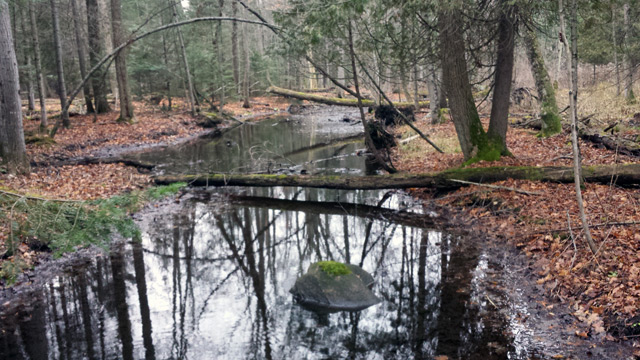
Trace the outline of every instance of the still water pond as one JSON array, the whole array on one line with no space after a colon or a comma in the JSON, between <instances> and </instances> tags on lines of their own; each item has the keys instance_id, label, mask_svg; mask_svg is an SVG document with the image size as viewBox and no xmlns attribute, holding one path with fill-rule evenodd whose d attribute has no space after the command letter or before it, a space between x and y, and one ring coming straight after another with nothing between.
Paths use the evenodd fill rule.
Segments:
<instances>
[{"instance_id":1,"label":"still water pond","mask_svg":"<svg viewBox=\"0 0 640 360\"><path fill-rule=\"evenodd\" d=\"M431 214L400 192L368 191L344 191L290 188L237 188L225 189L189 190L178 198L155 204L136 216L141 229L141 239L125 239L108 254L89 256L63 267L45 283L15 297L23 304L2 315L0 359L344 359L427 359L443 355L453 358L527 358L530 350L517 340L517 332L496 309L485 287L499 271L483 252L463 237L429 229ZM217 138L205 140L176 149L139 155L143 160L159 162L163 173L178 173L202 171L263 171L285 167L287 171L328 172L362 174L374 171L358 153L363 146L361 141L339 140L359 133L361 126L340 121L343 115L321 110L305 116L264 121L256 125L244 125ZM313 261L333 260L360 265L375 278L374 293L384 301L360 312L325 314L312 313L295 304L289 290Z\"/></svg>"}]
</instances>

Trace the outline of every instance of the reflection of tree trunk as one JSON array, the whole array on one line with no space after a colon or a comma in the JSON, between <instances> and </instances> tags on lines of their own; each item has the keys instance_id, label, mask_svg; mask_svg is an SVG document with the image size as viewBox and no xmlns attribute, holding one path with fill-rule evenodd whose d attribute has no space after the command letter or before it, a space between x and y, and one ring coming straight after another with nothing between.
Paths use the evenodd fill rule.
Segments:
<instances>
[{"instance_id":1,"label":"reflection of tree trunk","mask_svg":"<svg viewBox=\"0 0 640 360\"><path fill-rule=\"evenodd\" d=\"M54 288L53 283L49 283L50 303L50 307L52 314L52 319L51 319L54 324L55 328L55 333L57 346L60 359L65 359L64 345L62 337L62 332L60 328L56 300L56 296Z\"/></svg>"},{"instance_id":2,"label":"reflection of tree trunk","mask_svg":"<svg viewBox=\"0 0 640 360\"><path fill-rule=\"evenodd\" d=\"M126 360L133 359L133 344L131 324L128 312L128 308L126 296L125 272L124 255L124 250L121 245L113 249L110 256L113 280L114 302L115 300L119 336L122 343L122 358Z\"/></svg>"},{"instance_id":3,"label":"reflection of tree trunk","mask_svg":"<svg viewBox=\"0 0 640 360\"><path fill-rule=\"evenodd\" d=\"M426 272L428 241L428 233L426 230L422 235L419 249L418 268L418 285L416 326L414 336L414 353L415 359L422 359L429 356L423 353L423 345L427 336L426 327L427 303Z\"/></svg>"},{"instance_id":4,"label":"reflection of tree trunk","mask_svg":"<svg viewBox=\"0 0 640 360\"><path fill-rule=\"evenodd\" d=\"M20 322L20 332L24 345L25 351L31 360L36 360L40 359L47 360L49 355L47 332L47 324L45 310L45 305L40 295L35 295L35 297L31 299L31 309L29 313L20 313L21 318L23 315L27 320Z\"/></svg>"},{"instance_id":5,"label":"reflection of tree trunk","mask_svg":"<svg viewBox=\"0 0 640 360\"><path fill-rule=\"evenodd\" d=\"M142 244L138 241L134 241L132 245L133 253L133 261L140 308L142 327L143 342L145 349L145 360L155 359L155 352L152 335L152 326L150 316L149 301L148 303L144 258Z\"/></svg>"},{"instance_id":6,"label":"reflection of tree trunk","mask_svg":"<svg viewBox=\"0 0 640 360\"><path fill-rule=\"evenodd\" d=\"M77 286L81 312L82 316L82 320L85 336L87 347L86 351L88 359L92 359L96 358L94 352L94 344L92 324L91 313L91 309L89 303L87 289L87 282L86 275L82 272L80 272L78 278L78 282Z\"/></svg>"},{"instance_id":7,"label":"reflection of tree trunk","mask_svg":"<svg viewBox=\"0 0 640 360\"><path fill-rule=\"evenodd\" d=\"M454 239L443 239L441 243L441 285L440 308L438 316L436 329L438 338L437 347L437 353L441 355L447 355L453 358L457 358L461 349L469 339L460 335L468 330L465 326L465 316L471 283L473 275L471 270L476 267L478 260L476 254L466 249Z\"/></svg>"},{"instance_id":8,"label":"reflection of tree trunk","mask_svg":"<svg viewBox=\"0 0 640 360\"><path fill-rule=\"evenodd\" d=\"M7 321L6 323L3 323L3 333L1 338L0 336L0 359L9 359L20 360L24 359L21 349L20 344L20 340L18 336L16 336L16 325Z\"/></svg>"},{"instance_id":9,"label":"reflection of tree trunk","mask_svg":"<svg viewBox=\"0 0 640 360\"><path fill-rule=\"evenodd\" d=\"M60 299L64 326L65 344L67 359L71 359L71 339L72 331L70 325L69 316L67 308L67 301L65 288L66 288L64 280L60 284L59 288Z\"/></svg>"}]
</instances>

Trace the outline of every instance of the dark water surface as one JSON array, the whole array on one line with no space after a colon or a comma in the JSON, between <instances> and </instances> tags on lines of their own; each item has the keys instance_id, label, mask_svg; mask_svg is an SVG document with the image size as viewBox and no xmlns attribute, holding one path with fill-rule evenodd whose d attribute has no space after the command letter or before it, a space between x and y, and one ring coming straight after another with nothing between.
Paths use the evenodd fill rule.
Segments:
<instances>
[{"instance_id":1,"label":"dark water surface","mask_svg":"<svg viewBox=\"0 0 640 360\"><path fill-rule=\"evenodd\" d=\"M88 257L51 277L50 281L16 297L21 304L2 314L0 359L302 359L428 359L442 354L453 358L526 358L532 355L523 331L494 305L500 296L486 287L502 272L476 244L461 236L428 229L430 213L400 192L278 188L232 188L225 189L191 190L174 199L152 206L137 215L142 238L120 242L109 254ZM362 126L340 122L342 115L321 110L306 116L269 120L256 125L244 125L217 138L174 149L139 156L147 161L159 161L165 173L208 171L252 171L286 167L292 171L358 173L373 172L355 152L364 146L358 141L346 141L319 148L313 146L357 134ZM374 293L384 302L356 313L315 314L295 304L289 290L313 261L334 260L360 265L375 277ZM395 216L401 209L406 216Z\"/></svg>"}]
</instances>

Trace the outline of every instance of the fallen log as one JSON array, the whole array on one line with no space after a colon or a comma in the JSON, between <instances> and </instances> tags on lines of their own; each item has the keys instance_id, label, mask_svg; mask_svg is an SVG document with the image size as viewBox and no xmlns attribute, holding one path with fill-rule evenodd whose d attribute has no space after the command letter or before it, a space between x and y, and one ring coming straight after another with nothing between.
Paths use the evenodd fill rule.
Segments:
<instances>
[{"instance_id":1,"label":"fallen log","mask_svg":"<svg viewBox=\"0 0 640 360\"><path fill-rule=\"evenodd\" d=\"M578 136L582 139L603 146L607 149L617 152L624 155L635 156L640 156L640 144L636 142L626 139L614 134L607 134L579 122L578 125ZM512 126L524 128L529 128L537 130L541 130L542 123L540 119L534 119L536 118L514 123ZM564 126L566 131L569 127ZM607 129L604 130L606 133Z\"/></svg>"},{"instance_id":2,"label":"fallen log","mask_svg":"<svg viewBox=\"0 0 640 360\"><path fill-rule=\"evenodd\" d=\"M330 105L343 106L357 107L358 103L357 99L351 98L346 98L328 97L316 94L299 92L287 89L271 86L266 90L270 93L283 96ZM362 105L365 107L374 107L379 105L375 101L367 99L362 99ZM393 104L399 108L413 107L413 102L397 102ZM429 103L427 100L419 102L420 107L428 107Z\"/></svg>"},{"instance_id":3,"label":"fallen log","mask_svg":"<svg viewBox=\"0 0 640 360\"><path fill-rule=\"evenodd\" d=\"M308 187L353 190L417 188L431 188L450 191L467 185L454 180L460 180L481 183L490 183L510 179L518 179L569 183L573 182L573 167L488 167L486 168L470 168L454 169L433 173L409 174L404 173L398 174L371 176L347 176L325 175L312 176L302 175L246 174L205 174L157 176L153 178L156 184L163 185L181 182L186 182L194 186L255 186L259 187L282 186ZM614 165L583 166L583 179L588 182L611 183L622 186L640 186L640 164L618 164Z\"/></svg>"}]
</instances>

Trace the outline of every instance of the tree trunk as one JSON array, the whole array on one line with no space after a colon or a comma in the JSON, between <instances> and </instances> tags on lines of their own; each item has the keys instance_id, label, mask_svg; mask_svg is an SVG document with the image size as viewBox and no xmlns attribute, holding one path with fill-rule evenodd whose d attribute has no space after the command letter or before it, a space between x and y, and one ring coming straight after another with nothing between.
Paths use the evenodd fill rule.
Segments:
<instances>
[{"instance_id":1,"label":"tree trunk","mask_svg":"<svg viewBox=\"0 0 640 360\"><path fill-rule=\"evenodd\" d=\"M524 41L534 77L540 103L540 115L543 125L541 136L550 136L558 133L562 130L560 117L557 106L554 88L547 72L538 41L533 29L525 29L524 34Z\"/></svg>"},{"instance_id":2,"label":"tree trunk","mask_svg":"<svg viewBox=\"0 0 640 360\"><path fill-rule=\"evenodd\" d=\"M120 109L120 115L117 121L126 122L131 122L135 121L135 117L128 84L128 74L126 64L126 54L127 50L123 48L115 57L116 75L118 84L118 88ZM121 1L119 0L111 0L111 9L112 19L111 17L113 47L116 48L125 41L122 28Z\"/></svg>"},{"instance_id":3,"label":"tree trunk","mask_svg":"<svg viewBox=\"0 0 640 360\"><path fill-rule=\"evenodd\" d=\"M40 109L40 130L45 131L48 125L48 120L46 110L46 104L44 83L44 79L42 71L40 47L37 24L35 16L34 1L29 1L28 7L31 28L32 42L34 54L36 73L37 86L39 95Z\"/></svg>"},{"instance_id":4,"label":"tree trunk","mask_svg":"<svg viewBox=\"0 0 640 360\"><path fill-rule=\"evenodd\" d=\"M569 76L571 89L569 93L570 101L572 139L572 143L574 164L574 181L576 192L576 197L578 205L579 213L583 227L585 238L594 256L598 250L591 235L585 212L581 190L582 173L581 158L577 134L577 104L578 82L578 63L577 40L577 0L571 0L570 17L571 41L571 55L569 59L570 69Z\"/></svg>"},{"instance_id":5,"label":"tree trunk","mask_svg":"<svg viewBox=\"0 0 640 360\"><path fill-rule=\"evenodd\" d=\"M86 0L88 32L89 54L90 66L93 68L100 60L102 56L102 45L100 33L100 14L97 0ZM93 90L95 113L105 113L111 110L106 97L106 87L104 75L104 71L96 71L91 77L91 86Z\"/></svg>"},{"instance_id":6,"label":"tree trunk","mask_svg":"<svg viewBox=\"0 0 640 360\"><path fill-rule=\"evenodd\" d=\"M76 43L78 55L80 72L83 79L86 75L86 59L84 43L81 30L82 24L78 7L77 0L71 0L71 6L72 10ZM87 113L93 113L95 112L91 98L91 92L89 84L85 83L83 90L84 94L86 110Z\"/></svg>"},{"instance_id":7,"label":"tree trunk","mask_svg":"<svg viewBox=\"0 0 640 360\"><path fill-rule=\"evenodd\" d=\"M61 116L62 126L66 128L70 127L70 122L67 107L66 108L67 97L66 86L64 78L64 71L62 49L60 34L59 19L58 10L56 0L50 0L53 29L54 42L56 59L58 84L58 92L62 109Z\"/></svg>"},{"instance_id":8,"label":"tree trunk","mask_svg":"<svg viewBox=\"0 0 640 360\"><path fill-rule=\"evenodd\" d=\"M620 96L621 92L621 88L620 73L619 68L617 43L616 28L616 11L615 4L616 3L612 2L611 8L612 20L611 18L612 28L612 36L613 52L614 64L616 79L616 96Z\"/></svg>"},{"instance_id":9,"label":"tree trunk","mask_svg":"<svg viewBox=\"0 0 640 360\"><path fill-rule=\"evenodd\" d=\"M633 26L630 21L630 5L628 1L623 5L624 19L624 25L625 31L624 42L625 50L624 54L625 58L624 64L627 69L625 76L625 80L624 95L628 103L635 103L635 96L633 90L633 80L634 66L632 56L630 53L631 42L630 38L633 30Z\"/></svg>"},{"instance_id":10,"label":"tree trunk","mask_svg":"<svg viewBox=\"0 0 640 360\"><path fill-rule=\"evenodd\" d=\"M13 41L8 5L6 1L0 1L0 50L0 85L0 131L0 157L11 173L26 173L29 168L23 132L21 101L19 90L19 83L18 66Z\"/></svg>"},{"instance_id":11,"label":"tree trunk","mask_svg":"<svg viewBox=\"0 0 640 360\"><path fill-rule=\"evenodd\" d=\"M464 21L460 8L450 8L445 10L441 10L438 19L441 40L440 44L448 44L448 50L441 52L443 73L444 87L449 100L452 117L458 138L465 160L485 160L489 161L499 159L500 155L499 142L496 149L496 144L490 144L490 140L484 130L474 101L465 60L465 47L463 35L463 25Z\"/></svg>"},{"instance_id":12,"label":"tree trunk","mask_svg":"<svg viewBox=\"0 0 640 360\"><path fill-rule=\"evenodd\" d=\"M33 82L32 59L30 52L32 50L32 46L29 46L29 42L26 38L27 34L26 27L26 11L23 7L20 11L21 29L22 33L25 38L21 40L25 44L23 54L25 70L24 71L24 77L26 81L28 96L28 111L35 111L35 99Z\"/></svg>"},{"instance_id":13,"label":"tree trunk","mask_svg":"<svg viewBox=\"0 0 640 360\"><path fill-rule=\"evenodd\" d=\"M562 70L562 63L564 59L563 52L567 46L566 41L565 23L564 19L563 0L558 0L559 29L558 34L558 39L559 43L558 50L558 57L556 75L556 83L560 83L560 77Z\"/></svg>"},{"instance_id":14,"label":"tree trunk","mask_svg":"<svg viewBox=\"0 0 640 360\"><path fill-rule=\"evenodd\" d=\"M267 89L267 92L293 98L331 105L357 107L358 105L358 100L349 98L332 98L310 93L299 92L272 86ZM367 99L361 99L362 105L365 107L372 107L377 106L375 101ZM393 105L399 108L413 107L413 103L405 102L397 102ZM419 103L420 107L424 107L429 106L429 101L423 101Z\"/></svg>"},{"instance_id":15,"label":"tree trunk","mask_svg":"<svg viewBox=\"0 0 640 360\"><path fill-rule=\"evenodd\" d=\"M242 26L243 45L242 47L244 62L243 87L243 97L244 99L243 104L243 108L247 109L251 107L250 100L250 82L249 78L250 66L250 59L248 45L248 37L246 24Z\"/></svg>"},{"instance_id":16,"label":"tree trunk","mask_svg":"<svg viewBox=\"0 0 640 360\"><path fill-rule=\"evenodd\" d=\"M431 124L437 124L443 121L441 117L441 111L440 107L438 87L437 82L438 81L436 72L435 68L433 64L429 64L427 70L428 71L427 78L427 85L428 89L429 97L431 120Z\"/></svg>"},{"instance_id":17,"label":"tree trunk","mask_svg":"<svg viewBox=\"0 0 640 360\"><path fill-rule=\"evenodd\" d=\"M349 190L398 189L417 187L450 190L468 185L454 180L481 183L489 183L512 179L572 183L574 179L574 167L504 167L500 166L483 168L461 168L432 173L412 174L400 173L388 175L362 176L342 176L338 177L329 175L309 176L304 175L242 174L204 174L157 176L153 178L154 182L159 185L165 185L180 182L186 182L193 186L256 186L260 187L287 186L339 189ZM640 184L640 164L616 164L612 165L587 166L582 168L582 173L585 181L610 184L613 177L616 185L635 187Z\"/></svg>"},{"instance_id":18,"label":"tree trunk","mask_svg":"<svg viewBox=\"0 0 640 360\"><path fill-rule=\"evenodd\" d=\"M513 71L516 25L516 14L517 10L515 5L509 5L509 1L503 0L497 5L501 7L498 27L497 60L495 74L493 96L489 127L487 135L497 144L501 145L500 151L502 155L509 155L506 143L512 78Z\"/></svg>"},{"instance_id":19,"label":"tree trunk","mask_svg":"<svg viewBox=\"0 0 640 360\"><path fill-rule=\"evenodd\" d=\"M224 68L224 58L222 52L222 22L219 22L215 25L217 26L216 35L216 49L218 64L218 76L220 89L219 104L219 110L222 111L225 104L225 91ZM218 0L218 16L222 17L223 10L224 4L224 0Z\"/></svg>"},{"instance_id":20,"label":"tree trunk","mask_svg":"<svg viewBox=\"0 0 640 360\"><path fill-rule=\"evenodd\" d=\"M169 70L169 66L168 53L165 33L161 34L162 38L163 50L163 60L165 68L165 74L166 78L165 83L166 94L168 102L168 111L172 111L172 106L171 83L171 74Z\"/></svg>"},{"instance_id":21,"label":"tree trunk","mask_svg":"<svg viewBox=\"0 0 640 360\"><path fill-rule=\"evenodd\" d=\"M233 75L234 79L234 84L236 88L236 94L240 93L239 92L240 86L239 69L238 38L238 25L236 21L233 21L232 24L231 41L232 59ZM231 0L232 10L232 17L236 18L238 14L238 8L237 1Z\"/></svg>"},{"instance_id":22,"label":"tree trunk","mask_svg":"<svg viewBox=\"0 0 640 360\"><path fill-rule=\"evenodd\" d=\"M196 113L195 99L191 74L188 61L182 32L180 28L177 28L178 39L181 50L181 55L183 62L185 73L187 89L187 93L190 106L190 110L193 117ZM177 13L178 5L175 3L173 3L173 21L174 23L178 22Z\"/></svg>"}]
</instances>

